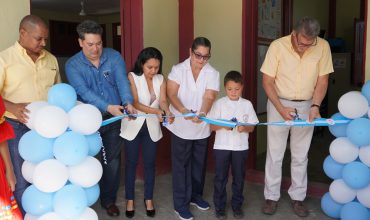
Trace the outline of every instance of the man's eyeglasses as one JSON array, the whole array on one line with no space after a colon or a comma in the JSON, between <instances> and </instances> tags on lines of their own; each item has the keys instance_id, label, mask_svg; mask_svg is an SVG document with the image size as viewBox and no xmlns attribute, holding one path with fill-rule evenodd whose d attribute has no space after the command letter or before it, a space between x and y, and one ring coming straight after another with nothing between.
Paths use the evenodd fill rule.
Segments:
<instances>
[{"instance_id":1,"label":"man's eyeglasses","mask_svg":"<svg viewBox=\"0 0 370 220\"><path fill-rule=\"evenodd\" d=\"M203 59L205 61L209 60L211 56L210 54L202 56L204 55L197 53L194 51L191 52L194 54L195 58L199 60Z\"/></svg>"},{"instance_id":2,"label":"man's eyeglasses","mask_svg":"<svg viewBox=\"0 0 370 220\"><path fill-rule=\"evenodd\" d=\"M298 34L295 35L295 36L297 43L298 46L303 47L307 47L316 46L317 44L317 37L315 37L313 41L311 41L313 42L308 44L300 42L299 39Z\"/></svg>"}]
</instances>

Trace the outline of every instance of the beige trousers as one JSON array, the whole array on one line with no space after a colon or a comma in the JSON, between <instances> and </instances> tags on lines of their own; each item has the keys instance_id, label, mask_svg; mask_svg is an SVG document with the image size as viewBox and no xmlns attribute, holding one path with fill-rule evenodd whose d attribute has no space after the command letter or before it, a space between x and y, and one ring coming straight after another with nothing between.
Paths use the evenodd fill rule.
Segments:
<instances>
[{"instance_id":1,"label":"beige trousers","mask_svg":"<svg viewBox=\"0 0 370 220\"><path fill-rule=\"evenodd\" d=\"M305 127L283 126L273 126L269 125L267 129L267 152L265 168L265 184L264 193L265 199L268 199L278 201L280 197L280 193L282 174L282 163L287 144L289 134L290 136L291 168L291 184L288 192L292 200L302 201L306 198L307 184L307 167L308 159L307 157L313 133L314 127L312 126ZM301 119L308 119L311 104L312 100L297 102L281 99L280 100L284 106L296 108ZM284 120L271 102L268 100L267 107L267 118L268 122L280 121Z\"/></svg>"}]
</instances>

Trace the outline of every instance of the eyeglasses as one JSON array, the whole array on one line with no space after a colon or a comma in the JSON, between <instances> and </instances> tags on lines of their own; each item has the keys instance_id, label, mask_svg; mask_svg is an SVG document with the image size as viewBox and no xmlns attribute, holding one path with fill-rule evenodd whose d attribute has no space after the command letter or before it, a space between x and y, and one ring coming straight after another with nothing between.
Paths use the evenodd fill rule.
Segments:
<instances>
[{"instance_id":1,"label":"eyeglasses","mask_svg":"<svg viewBox=\"0 0 370 220\"><path fill-rule=\"evenodd\" d=\"M317 44L317 38L316 36L312 43L307 44L305 43L300 42L298 38L298 34L295 35L295 36L297 43L298 46L303 47L307 47L316 46Z\"/></svg>"},{"instance_id":2,"label":"eyeglasses","mask_svg":"<svg viewBox=\"0 0 370 220\"><path fill-rule=\"evenodd\" d=\"M197 53L194 51L191 52L195 55L195 58L199 60L203 59L205 61L209 60L211 56L210 54L206 55L204 55Z\"/></svg>"}]
</instances>

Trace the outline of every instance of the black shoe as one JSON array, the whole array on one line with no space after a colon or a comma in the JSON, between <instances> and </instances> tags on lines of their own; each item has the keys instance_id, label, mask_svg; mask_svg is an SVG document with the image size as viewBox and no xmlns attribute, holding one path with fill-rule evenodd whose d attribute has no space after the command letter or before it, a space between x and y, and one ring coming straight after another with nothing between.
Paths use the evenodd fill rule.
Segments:
<instances>
[{"instance_id":1,"label":"black shoe","mask_svg":"<svg viewBox=\"0 0 370 220\"><path fill-rule=\"evenodd\" d=\"M240 219L244 217L244 214L242 209L240 208L236 208L234 209L233 210L233 215L235 219Z\"/></svg>"},{"instance_id":2,"label":"black shoe","mask_svg":"<svg viewBox=\"0 0 370 220\"><path fill-rule=\"evenodd\" d=\"M126 209L125 214L127 218L133 218L135 214L135 209L131 210L128 211L127 208L127 203L126 205Z\"/></svg>"},{"instance_id":3,"label":"black shoe","mask_svg":"<svg viewBox=\"0 0 370 220\"><path fill-rule=\"evenodd\" d=\"M149 210L148 211L147 206L146 201L148 201L144 199L144 203L146 211L146 215L149 217L154 217L156 213L155 208L154 210L154 206L153 205L153 209Z\"/></svg>"},{"instance_id":4,"label":"black shoe","mask_svg":"<svg viewBox=\"0 0 370 220\"><path fill-rule=\"evenodd\" d=\"M226 213L224 209L219 209L221 210L216 210L215 213L217 219L226 219Z\"/></svg>"}]
</instances>

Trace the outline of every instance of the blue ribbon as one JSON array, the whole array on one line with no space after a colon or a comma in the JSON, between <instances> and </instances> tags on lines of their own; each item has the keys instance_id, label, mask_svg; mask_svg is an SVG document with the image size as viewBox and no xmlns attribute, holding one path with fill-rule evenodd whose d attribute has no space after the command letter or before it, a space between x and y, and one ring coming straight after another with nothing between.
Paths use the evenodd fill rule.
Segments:
<instances>
[{"instance_id":1,"label":"blue ribbon","mask_svg":"<svg viewBox=\"0 0 370 220\"><path fill-rule=\"evenodd\" d=\"M271 125L278 126L325 126L340 125L347 124L352 120L348 119L339 119L337 120L329 118L329 119L324 118L320 118L314 119L311 123L307 120L300 120L302 119L297 120L281 121L276 122L256 123L246 123L223 119L214 119L201 116L199 118L206 123L233 128L237 126L250 126L263 125L267 126ZM113 117L109 119L103 121L101 126L104 126L114 122L130 116L135 117L157 117L157 114L124 114L122 115ZM173 116L162 116L163 118L178 117L196 117L197 115L192 112Z\"/></svg>"}]
</instances>

